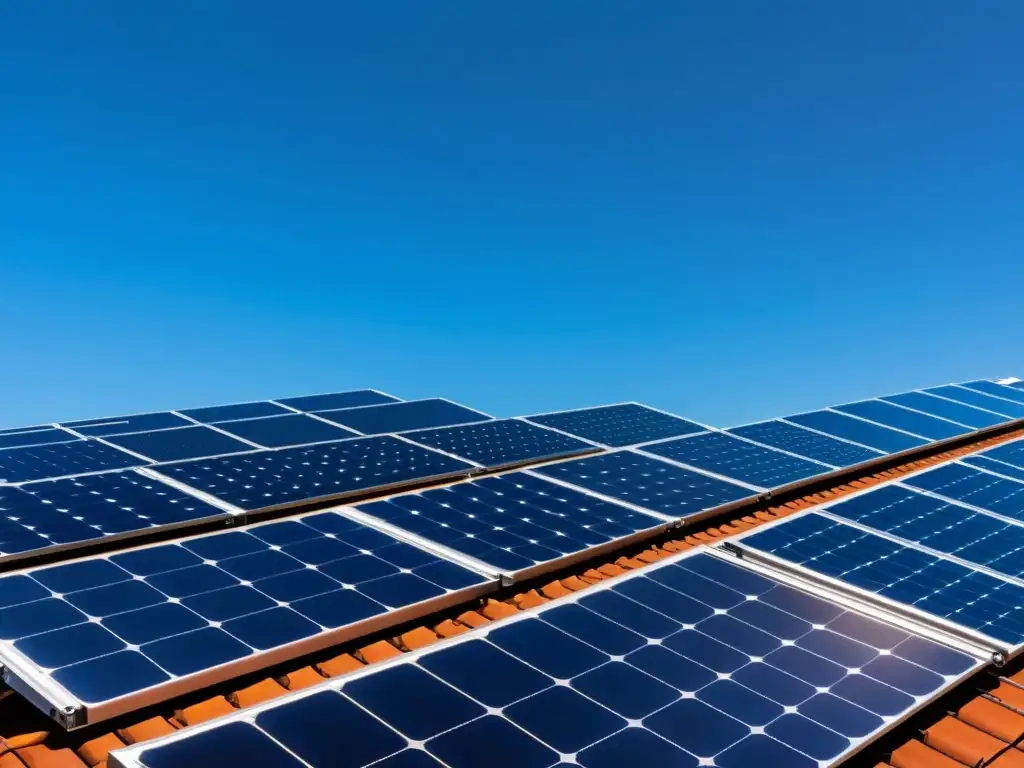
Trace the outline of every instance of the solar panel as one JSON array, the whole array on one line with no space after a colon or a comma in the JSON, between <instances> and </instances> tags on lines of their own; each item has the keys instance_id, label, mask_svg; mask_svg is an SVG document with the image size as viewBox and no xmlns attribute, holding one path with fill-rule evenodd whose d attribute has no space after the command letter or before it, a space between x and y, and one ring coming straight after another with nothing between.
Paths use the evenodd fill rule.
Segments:
<instances>
[{"instance_id":1,"label":"solar panel","mask_svg":"<svg viewBox=\"0 0 1024 768\"><path fill-rule=\"evenodd\" d=\"M1024 440L1015 440L1015 441L1000 445L983 452L978 456L994 459L1013 466L1024 469Z\"/></svg>"},{"instance_id":2,"label":"solar panel","mask_svg":"<svg viewBox=\"0 0 1024 768\"><path fill-rule=\"evenodd\" d=\"M440 398L429 399L338 410L317 411L317 415L348 428L369 435L402 432L413 430L477 422L492 419L488 415Z\"/></svg>"},{"instance_id":3,"label":"solar panel","mask_svg":"<svg viewBox=\"0 0 1024 768\"><path fill-rule=\"evenodd\" d=\"M899 405L977 428L984 428L1008 421L1008 418L978 408L944 399L922 392L908 392L885 397L880 399Z\"/></svg>"},{"instance_id":4,"label":"solar panel","mask_svg":"<svg viewBox=\"0 0 1024 768\"><path fill-rule=\"evenodd\" d=\"M6 435L49 430L55 428L50 423L45 425L26 426L0 429L0 435Z\"/></svg>"},{"instance_id":5,"label":"solar panel","mask_svg":"<svg viewBox=\"0 0 1024 768\"><path fill-rule=\"evenodd\" d=\"M405 437L418 443L442 450L482 466L492 469L555 457L570 456L597 450L596 446L553 430L534 425L519 419L500 419L475 424L416 431L405 433Z\"/></svg>"},{"instance_id":6,"label":"solar panel","mask_svg":"<svg viewBox=\"0 0 1024 768\"><path fill-rule=\"evenodd\" d=\"M881 400L868 400L832 407L835 410L865 419L886 426L912 433L926 439L939 440L966 434L971 431L969 427L953 423L947 420L904 408Z\"/></svg>"},{"instance_id":7,"label":"solar panel","mask_svg":"<svg viewBox=\"0 0 1024 768\"><path fill-rule=\"evenodd\" d=\"M476 595L496 585L493 580L417 547L367 527L335 512L319 512L295 519L30 570L0 578L0 636L7 641L0 656L16 690L31 691L61 709L70 704L64 725L75 728L264 666L335 644L347 637L390 626Z\"/></svg>"},{"instance_id":8,"label":"solar panel","mask_svg":"<svg viewBox=\"0 0 1024 768\"><path fill-rule=\"evenodd\" d=\"M1024 522L1024 483L1002 477L960 464L950 463L905 479L905 484L999 514L1005 517Z\"/></svg>"},{"instance_id":9,"label":"solar panel","mask_svg":"<svg viewBox=\"0 0 1024 768\"><path fill-rule=\"evenodd\" d=\"M310 446L272 450L163 465L157 469L162 474L246 511L264 511L312 501L340 498L373 489L378 491L411 483L465 475L473 468L468 463L391 436L347 440Z\"/></svg>"},{"instance_id":10,"label":"solar panel","mask_svg":"<svg viewBox=\"0 0 1024 768\"><path fill-rule=\"evenodd\" d=\"M386 500L359 505L357 511L476 559L493 571L523 577L536 566L562 561L567 556L582 552L595 553L594 547L631 537L640 532L655 533L666 528L667 519L631 509L523 472L516 472L494 477L483 478L417 493L394 496Z\"/></svg>"},{"instance_id":11,"label":"solar panel","mask_svg":"<svg viewBox=\"0 0 1024 768\"><path fill-rule=\"evenodd\" d=\"M1017 646L1024 641L1024 588L997 577L814 513L810 512L787 518L780 522L732 539L733 545L762 552L872 594L958 624L1009 646Z\"/></svg>"},{"instance_id":12,"label":"solar panel","mask_svg":"<svg viewBox=\"0 0 1024 768\"><path fill-rule=\"evenodd\" d=\"M756 495L750 489L632 451L621 450L594 456L538 467L535 472L614 499L627 502L675 519L688 518L721 505Z\"/></svg>"},{"instance_id":13,"label":"solar panel","mask_svg":"<svg viewBox=\"0 0 1024 768\"><path fill-rule=\"evenodd\" d=\"M252 402L179 410L178 412L189 418L202 423L215 423L219 422L288 414L295 412L276 403L267 401Z\"/></svg>"},{"instance_id":14,"label":"solar panel","mask_svg":"<svg viewBox=\"0 0 1024 768\"><path fill-rule=\"evenodd\" d=\"M105 539L147 533L159 528L170 528L186 522L196 523L229 516L228 512L133 471L97 474L59 480L33 482L15 487L0 487L0 560L5 561Z\"/></svg>"},{"instance_id":15,"label":"solar panel","mask_svg":"<svg viewBox=\"0 0 1024 768\"><path fill-rule=\"evenodd\" d=\"M778 419L731 428L726 432L772 447L835 467L845 467L880 458L883 454L872 449L818 433Z\"/></svg>"},{"instance_id":16,"label":"solar panel","mask_svg":"<svg viewBox=\"0 0 1024 768\"><path fill-rule=\"evenodd\" d=\"M182 416L169 412L155 412L61 423L65 427L70 428L83 435L100 436L156 430L177 427L188 426L193 423Z\"/></svg>"},{"instance_id":17,"label":"solar panel","mask_svg":"<svg viewBox=\"0 0 1024 768\"><path fill-rule=\"evenodd\" d=\"M273 401L301 411L308 412L402 402L399 398L373 390L359 390L346 392L321 394L283 398L278 398Z\"/></svg>"},{"instance_id":18,"label":"solar panel","mask_svg":"<svg viewBox=\"0 0 1024 768\"><path fill-rule=\"evenodd\" d=\"M0 449L75 441L78 437L61 429L53 428L24 432L0 434Z\"/></svg>"},{"instance_id":19,"label":"solar panel","mask_svg":"<svg viewBox=\"0 0 1024 768\"><path fill-rule=\"evenodd\" d=\"M939 498L897 486L888 485L828 507L829 514L850 520L908 541L1012 577L1024 577L1024 527L1000 519Z\"/></svg>"},{"instance_id":20,"label":"solar panel","mask_svg":"<svg viewBox=\"0 0 1024 768\"><path fill-rule=\"evenodd\" d=\"M969 464L976 467L1011 478L1019 480L1024 480L1024 468L1019 467L982 455L976 456L969 456L960 460L961 463Z\"/></svg>"},{"instance_id":21,"label":"solar panel","mask_svg":"<svg viewBox=\"0 0 1024 768\"><path fill-rule=\"evenodd\" d=\"M14 483L141 466L145 461L91 438L68 442L0 450L0 483Z\"/></svg>"},{"instance_id":22,"label":"solar panel","mask_svg":"<svg viewBox=\"0 0 1024 768\"><path fill-rule=\"evenodd\" d=\"M823 410L785 417L787 421L888 453L893 453L925 445L926 441L908 434L832 411Z\"/></svg>"},{"instance_id":23,"label":"solar panel","mask_svg":"<svg viewBox=\"0 0 1024 768\"><path fill-rule=\"evenodd\" d=\"M270 448L285 447L343 439L359 435L358 433L304 414L292 414L286 415L218 423L218 428L250 442Z\"/></svg>"},{"instance_id":24,"label":"solar panel","mask_svg":"<svg viewBox=\"0 0 1024 768\"><path fill-rule=\"evenodd\" d=\"M764 489L777 487L829 472L830 467L719 432L710 432L645 446L641 450Z\"/></svg>"},{"instance_id":25,"label":"solar panel","mask_svg":"<svg viewBox=\"0 0 1024 768\"><path fill-rule=\"evenodd\" d=\"M994 396L1011 400L1020 403L1024 403L1024 393L1013 387L986 380L979 380L960 384L960 386Z\"/></svg>"},{"instance_id":26,"label":"solar panel","mask_svg":"<svg viewBox=\"0 0 1024 768\"><path fill-rule=\"evenodd\" d=\"M635 403L621 404L542 414L527 417L529 421L559 430L578 437L610 447L622 447L705 431L703 426L667 413Z\"/></svg>"},{"instance_id":27,"label":"solar panel","mask_svg":"<svg viewBox=\"0 0 1024 768\"><path fill-rule=\"evenodd\" d=\"M113 444L157 462L173 461L251 451L257 447L205 426L188 427L110 436L104 439Z\"/></svg>"},{"instance_id":28,"label":"solar panel","mask_svg":"<svg viewBox=\"0 0 1024 768\"><path fill-rule=\"evenodd\" d=\"M957 386L951 385L926 389L925 392L984 409L1000 415L1014 419L1024 418L1024 404L1018 404Z\"/></svg>"},{"instance_id":29,"label":"solar panel","mask_svg":"<svg viewBox=\"0 0 1024 768\"><path fill-rule=\"evenodd\" d=\"M570 763L588 768L642 764L744 768L757 764L795 768L831 766L980 667L976 659L708 555L699 553L615 581L471 633L444 646L424 650L204 726L112 754L113 764L125 768L159 768L232 762L286 768L429 767L474 768L499 765L526 768Z\"/></svg>"}]
</instances>

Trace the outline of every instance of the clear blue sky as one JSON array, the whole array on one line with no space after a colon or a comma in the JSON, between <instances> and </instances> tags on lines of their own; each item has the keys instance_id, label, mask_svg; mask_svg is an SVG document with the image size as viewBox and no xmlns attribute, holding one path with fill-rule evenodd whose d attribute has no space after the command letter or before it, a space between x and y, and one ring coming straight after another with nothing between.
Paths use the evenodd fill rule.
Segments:
<instances>
[{"instance_id":1,"label":"clear blue sky","mask_svg":"<svg viewBox=\"0 0 1024 768\"><path fill-rule=\"evenodd\" d=\"M444 395L503 416L635 398L721 426L954 379L1024 373L1022 305L1024 222L1024 100L1021 96L1023 3L875 0L854 3L733 1L299 2L179 0L9 4L0 13L0 307L0 426L372 386L407 397Z\"/></svg>"}]
</instances>

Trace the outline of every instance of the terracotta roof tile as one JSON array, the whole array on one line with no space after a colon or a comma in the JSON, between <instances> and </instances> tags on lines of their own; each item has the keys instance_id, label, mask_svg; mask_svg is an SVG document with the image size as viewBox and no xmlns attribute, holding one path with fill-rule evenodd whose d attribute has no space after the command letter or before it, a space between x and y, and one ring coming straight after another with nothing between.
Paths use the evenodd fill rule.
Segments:
<instances>
[{"instance_id":1,"label":"terracotta roof tile","mask_svg":"<svg viewBox=\"0 0 1024 768\"><path fill-rule=\"evenodd\" d=\"M911 740L894 751L887 762L895 768L963 768L963 764L954 760L917 740Z\"/></svg>"},{"instance_id":2,"label":"terracotta roof tile","mask_svg":"<svg viewBox=\"0 0 1024 768\"><path fill-rule=\"evenodd\" d=\"M82 760L75 752L68 748L52 749L45 744L24 748L17 752L19 759L29 768L85 768L86 764Z\"/></svg>"},{"instance_id":3,"label":"terracotta roof tile","mask_svg":"<svg viewBox=\"0 0 1024 768\"><path fill-rule=\"evenodd\" d=\"M107 759L108 752L125 746L124 742L113 733L108 733L84 743L77 750L79 757L89 766L96 766Z\"/></svg>"},{"instance_id":4,"label":"terracotta roof tile","mask_svg":"<svg viewBox=\"0 0 1024 768\"><path fill-rule=\"evenodd\" d=\"M224 696L217 696L202 702L175 711L175 718L184 725L193 725L236 711Z\"/></svg>"},{"instance_id":5,"label":"terracotta roof tile","mask_svg":"<svg viewBox=\"0 0 1024 768\"><path fill-rule=\"evenodd\" d=\"M227 701L232 705L239 708L246 708L284 694L288 690L272 678L267 678L227 696Z\"/></svg>"},{"instance_id":6,"label":"terracotta roof tile","mask_svg":"<svg viewBox=\"0 0 1024 768\"><path fill-rule=\"evenodd\" d=\"M175 729L168 721L160 717L154 717L140 723L117 730L118 735L125 743L130 745L173 733Z\"/></svg>"},{"instance_id":7,"label":"terracotta roof tile","mask_svg":"<svg viewBox=\"0 0 1024 768\"><path fill-rule=\"evenodd\" d=\"M1012 742L1024 733L1024 717L1005 706L979 696L960 709L957 715L960 720L1000 739L1005 742Z\"/></svg>"},{"instance_id":8,"label":"terracotta roof tile","mask_svg":"<svg viewBox=\"0 0 1024 768\"><path fill-rule=\"evenodd\" d=\"M400 636L402 650L413 651L427 646L437 642L439 638L436 633L425 627L418 627Z\"/></svg>"},{"instance_id":9,"label":"terracotta roof tile","mask_svg":"<svg viewBox=\"0 0 1024 768\"><path fill-rule=\"evenodd\" d=\"M331 659L320 662L315 666L317 670L326 677L332 677L354 671L361 668L365 665L349 654L341 654Z\"/></svg>"},{"instance_id":10,"label":"terracotta roof tile","mask_svg":"<svg viewBox=\"0 0 1024 768\"><path fill-rule=\"evenodd\" d=\"M391 644L384 641L379 641L368 646L362 648L357 652L367 664L372 664L401 654L401 652Z\"/></svg>"},{"instance_id":11,"label":"terracotta roof tile","mask_svg":"<svg viewBox=\"0 0 1024 768\"><path fill-rule=\"evenodd\" d=\"M928 746L968 765L991 759L1006 746L1004 742L973 727L951 716L947 716L924 732L924 741ZM1007 763L1007 768L1020 766L1024 768L1024 754L1018 753L1019 762Z\"/></svg>"},{"instance_id":12,"label":"terracotta roof tile","mask_svg":"<svg viewBox=\"0 0 1024 768\"><path fill-rule=\"evenodd\" d=\"M289 672L284 678L285 687L290 691L296 691L306 688L324 681L324 677L311 666L308 666Z\"/></svg>"}]
</instances>

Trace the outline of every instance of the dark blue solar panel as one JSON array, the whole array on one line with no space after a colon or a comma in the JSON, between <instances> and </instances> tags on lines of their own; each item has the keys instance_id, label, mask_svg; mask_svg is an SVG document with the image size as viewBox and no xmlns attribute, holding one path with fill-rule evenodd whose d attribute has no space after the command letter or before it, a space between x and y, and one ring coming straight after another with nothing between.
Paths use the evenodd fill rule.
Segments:
<instances>
[{"instance_id":1,"label":"dark blue solar panel","mask_svg":"<svg viewBox=\"0 0 1024 768\"><path fill-rule=\"evenodd\" d=\"M1024 576L1024 528L940 499L897 486L884 486L829 507L831 513L907 540L1014 577Z\"/></svg>"},{"instance_id":2,"label":"dark blue solar panel","mask_svg":"<svg viewBox=\"0 0 1024 768\"><path fill-rule=\"evenodd\" d=\"M618 451L537 468L537 472L620 500L676 518L684 518L726 503L755 495L750 489L714 478L650 457L630 451Z\"/></svg>"},{"instance_id":3,"label":"dark blue solar panel","mask_svg":"<svg viewBox=\"0 0 1024 768\"><path fill-rule=\"evenodd\" d=\"M960 386L994 396L1011 400L1020 403L1024 403L1024 393L1014 387L1001 384L986 380L980 380L961 384Z\"/></svg>"},{"instance_id":4,"label":"dark blue solar panel","mask_svg":"<svg viewBox=\"0 0 1024 768\"><path fill-rule=\"evenodd\" d=\"M331 393L283 398L278 398L274 401L302 411L309 412L400 402L398 398L371 390L359 390L350 392Z\"/></svg>"},{"instance_id":5,"label":"dark blue solar panel","mask_svg":"<svg viewBox=\"0 0 1024 768\"><path fill-rule=\"evenodd\" d=\"M815 514L811 513L791 518L742 539L743 546L762 551L881 596L903 603L1014 645L1024 642L1024 588L998 578Z\"/></svg>"},{"instance_id":6,"label":"dark blue solar panel","mask_svg":"<svg viewBox=\"0 0 1024 768\"><path fill-rule=\"evenodd\" d=\"M345 441L172 464L160 467L161 472L194 488L248 511L344 495L371 489L467 472L472 465L436 452L387 436Z\"/></svg>"},{"instance_id":7,"label":"dark blue solar panel","mask_svg":"<svg viewBox=\"0 0 1024 768\"><path fill-rule=\"evenodd\" d=\"M785 420L819 431L889 453L893 453L927 444L927 441L881 426L827 410L787 416Z\"/></svg>"},{"instance_id":8,"label":"dark blue solar panel","mask_svg":"<svg viewBox=\"0 0 1024 768\"><path fill-rule=\"evenodd\" d=\"M179 676L200 672L375 616L487 582L485 577L330 511L226 533L219 533L68 564L40 568L0 579L0 638L13 642L15 649L83 702L94 703L147 688ZM124 666L110 666L110 655L121 655Z\"/></svg>"},{"instance_id":9,"label":"dark blue solar panel","mask_svg":"<svg viewBox=\"0 0 1024 768\"><path fill-rule=\"evenodd\" d=\"M885 397L881 399L926 413L945 418L977 428L982 428L1005 422L1010 419L971 406L942 399L923 392L909 392Z\"/></svg>"},{"instance_id":10,"label":"dark blue solar panel","mask_svg":"<svg viewBox=\"0 0 1024 768\"><path fill-rule=\"evenodd\" d=\"M0 450L0 482L15 483L140 466L146 462L112 447L89 439L69 442Z\"/></svg>"},{"instance_id":11,"label":"dark blue solar panel","mask_svg":"<svg viewBox=\"0 0 1024 768\"><path fill-rule=\"evenodd\" d=\"M327 683L303 697L270 705L252 717L240 714L209 731L183 735L141 750L141 762L127 765L161 768L202 760L248 762L266 754L270 766L299 767L275 750L278 743L313 768L400 767L556 766L566 754L584 768L618 768L625 765L697 766L700 761L726 768L744 768L759 763L790 768L812 768L841 759L851 749L980 665L972 658L703 554L617 581L614 587L552 604L540 612L389 667ZM702 616L679 621L663 612L664 593L682 599L695 592Z\"/></svg>"},{"instance_id":12,"label":"dark blue solar panel","mask_svg":"<svg viewBox=\"0 0 1024 768\"><path fill-rule=\"evenodd\" d=\"M51 425L35 425L31 426L23 426L0 429L0 435L5 435L29 432L35 432L48 430L55 428Z\"/></svg>"},{"instance_id":13,"label":"dark blue solar panel","mask_svg":"<svg viewBox=\"0 0 1024 768\"><path fill-rule=\"evenodd\" d=\"M190 418L203 423L214 423L226 421L255 418L288 414L294 412L275 403L266 401L251 402L180 410L178 412Z\"/></svg>"},{"instance_id":14,"label":"dark blue solar panel","mask_svg":"<svg viewBox=\"0 0 1024 768\"><path fill-rule=\"evenodd\" d=\"M783 450L836 467L845 467L879 458L883 454L870 449L808 430L801 427L778 420L774 420L731 428L729 432L765 445Z\"/></svg>"},{"instance_id":15,"label":"dark blue solar panel","mask_svg":"<svg viewBox=\"0 0 1024 768\"><path fill-rule=\"evenodd\" d=\"M593 445L554 431L540 427L518 419L502 419L475 424L412 432L405 435L409 439L453 454L491 468L533 460L572 455L595 450Z\"/></svg>"},{"instance_id":16,"label":"dark blue solar panel","mask_svg":"<svg viewBox=\"0 0 1024 768\"><path fill-rule=\"evenodd\" d=\"M868 400L833 407L834 410L860 417L882 425L899 429L933 440L945 439L968 433L970 429L941 418L920 413L880 400Z\"/></svg>"},{"instance_id":17,"label":"dark blue solar panel","mask_svg":"<svg viewBox=\"0 0 1024 768\"><path fill-rule=\"evenodd\" d=\"M1024 481L1024 468L1015 466L989 457L986 455L964 457L961 462L1015 479Z\"/></svg>"},{"instance_id":18,"label":"dark blue solar panel","mask_svg":"<svg viewBox=\"0 0 1024 768\"><path fill-rule=\"evenodd\" d=\"M905 479L905 484L928 491L1024 522L1024 483L1004 478L959 464L951 463Z\"/></svg>"},{"instance_id":19,"label":"dark blue solar panel","mask_svg":"<svg viewBox=\"0 0 1024 768\"><path fill-rule=\"evenodd\" d=\"M171 412L156 412L151 413L67 422L62 425L85 435L99 436L156 430L190 425L192 422Z\"/></svg>"},{"instance_id":20,"label":"dark blue solar panel","mask_svg":"<svg viewBox=\"0 0 1024 768\"><path fill-rule=\"evenodd\" d=\"M492 418L485 414L442 399L422 400L339 410L318 411L316 415L367 435L391 433L477 422Z\"/></svg>"},{"instance_id":21,"label":"dark blue solar panel","mask_svg":"<svg viewBox=\"0 0 1024 768\"><path fill-rule=\"evenodd\" d=\"M360 505L360 511L475 558L501 571L516 571L628 535L663 524L662 520L522 472L490 477L419 493L395 496L387 500Z\"/></svg>"},{"instance_id":22,"label":"dark blue solar panel","mask_svg":"<svg viewBox=\"0 0 1024 768\"><path fill-rule=\"evenodd\" d=\"M569 411L543 414L528 417L530 421L557 429L606 446L621 447L702 432L704 427L681 418L637 404L628 403Z\"/></svg>"},{"instance_id":23,"label":"dark blue solar panel","mask_svg":"<svg viewBox=\"0 0 1024 768\"><path fill-rule=\"evenodd\" d=\"M63 430L52 428L22 432L0 434L0 449L75 441L77 437Z\"/></svg>"},{"instance_id":24,"label":"dark blue solar panel","mask_svg":"<svg viewBox=\"0 0 1024 768\"><path fill-rule=\"evenodd\" d=\"M205 426L194 426L184 428L111 436L105 439L116 445L159 462L214 456L255 450L254 446L248 444Z\"/></svg>"},{"instance_id":25,"label":"dark blue solar panel","mask_svg":"<svg viewBox=\"0 0 1024 768\"><path fill-rule=\"evenodd\" d=\"M1024 440L1018 440L1013 442L998 446L983 452L980 456L986 457L1024 469Z\"/></svg>"},{"instance_id":26,"label":"dark blue solar panel","mask_svg":"<svg viewBox=\"0 0 1024 768\"><path fill-rule=\"evenodd\" d=\"M831 471L829 467L740 439L726 434L713 432L647 446L641 450L763 488L772 488Z\"/></svg>"},{"instance_id":27,"label":"dark blue solar panel","mask_svg":"<svg viewBox=\"0 0 1024 768\"><path fill-rule=\"evenodd\" d=\"M251 419L242 421L219 423L218 428L249 441L270 448L286 447L348 438L359 435L357 433L303 414L290 415Z\"/></svg>"},{"instance_id":28,"label":"dark blue solar panel","mask_svg":"<svg viewBox=\"0 0 1024 768\"><path fill-rule=\"evenodd\" d=\"M968 405L984 409L1000 415L1014 419L1024 418L1024 404L1019 404L960 387L948 385L928 389L924 391L933 394Z\"/></svg>"}]
</instances>

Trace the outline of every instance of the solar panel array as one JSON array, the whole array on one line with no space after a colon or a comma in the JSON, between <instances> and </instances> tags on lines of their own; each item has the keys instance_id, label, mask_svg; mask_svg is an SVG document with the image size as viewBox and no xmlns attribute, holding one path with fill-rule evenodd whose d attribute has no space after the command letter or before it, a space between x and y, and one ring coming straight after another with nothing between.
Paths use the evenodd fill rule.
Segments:
<instances>
[{"instance_id":1,"label":"solar panel array","mask_svg":"<svg viewBox=\"0 0 1024 768\"><path fill-rule=\"evenodd\" d=\"M591 768L632 764L639 754L649 764L745 768L756 763L813 768L841 760L895 719L908 714L979 666L978 660L706 554L684 557L469 635L449 646L410 655L384 666L322 685L304 695L227 718L214 725L114 755L123 768L163 768L207 762L214 765L255 754L273 768L392 766L551 766L566 762Z\"/></svg>"}]
</instances>

